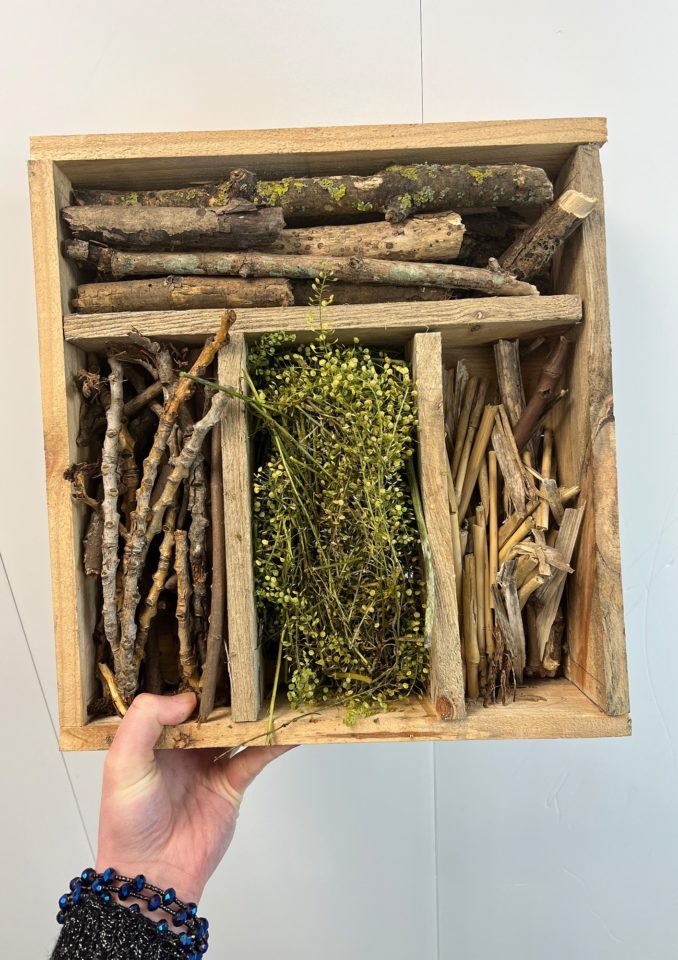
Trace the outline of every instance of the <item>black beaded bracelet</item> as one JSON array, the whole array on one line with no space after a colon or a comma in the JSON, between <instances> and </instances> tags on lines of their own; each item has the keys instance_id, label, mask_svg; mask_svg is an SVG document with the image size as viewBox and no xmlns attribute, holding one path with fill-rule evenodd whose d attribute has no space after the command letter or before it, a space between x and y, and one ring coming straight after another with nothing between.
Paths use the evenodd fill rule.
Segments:
<instances>
[{"instance_id":1,"label":"black beaded bracelet","mask_svg":"<svg viewBox=\"0 0 678 960\"><path fill-rule=\"evenodd\" d=\"M186 960L199 960L208 951L209 925L206 919L197 916L198 906L194 903L186 903L177 898L174 888L162 889L147 882L142 873L133 878L120 875L111 867L100 874L89 867L70 881L70 891L60 896L57 922L61 924L65 922L68 911L78 904L83 896L94 895L107 904L112 902L115 894L123 904L130 899L146 903L148 911L160 910L169 916L173 927L185 929L180 933L172 930L167 919L155 921L158 932L174 939L187 951ZM132 902L128 907L131 912L140 913L139 902Z\"/></svg>"}]
</instances>

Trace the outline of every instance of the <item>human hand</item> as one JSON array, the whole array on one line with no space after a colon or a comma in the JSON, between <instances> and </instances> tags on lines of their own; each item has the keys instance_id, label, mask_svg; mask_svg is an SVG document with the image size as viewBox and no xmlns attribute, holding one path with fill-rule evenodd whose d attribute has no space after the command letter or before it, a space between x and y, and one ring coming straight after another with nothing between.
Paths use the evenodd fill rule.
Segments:
<instances>
[{"instance_id":1,"label":"human hand","mask_svg":"<svg viewBox=\"0 0 678 960\"><path fill-rule=\"evenodd\" d=\"M291 748L284 746L250 746L231 758L216 759L222 751L215 749L154 750L164 725L180 723L188 718L196 706L196 696L190 692L170 697L144 694L136 697L122 722L106 759L100 813L99 837L96 869L99 873L111 866L120 874L130 876L143 873L149 882L162 888L173 887L181 900L197 903L209 878L223 857L233 837L240 804L245 789L269 762Z\"/></svg>"}]
</instances>

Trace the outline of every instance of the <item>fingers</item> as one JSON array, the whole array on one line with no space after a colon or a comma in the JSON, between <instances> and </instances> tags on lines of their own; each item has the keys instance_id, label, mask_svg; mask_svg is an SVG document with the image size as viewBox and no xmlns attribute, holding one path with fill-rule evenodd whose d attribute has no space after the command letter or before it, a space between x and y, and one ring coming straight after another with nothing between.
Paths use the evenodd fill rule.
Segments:
<instances>
[{"instance_id":1,"label":"fingers","mask_svg":"<svg viewBox=\"0 0 678 960\"><path fill-rule=\"evenodd\" d=\"M226 777L231 787L237 794L242 795L246 789L263 769L273 760L294 748L294 745L282 745L278 746L249 746L237 754L227 762Z\"/></svg>"},{"instance_id":2,"label":"fingers","mask_svg":"<svg viewBox=\"0 0 678 960\"><path fill-rule=\"evenodd\" d=\"M136 697L122 721L108 754L107 766L115 770L116 774L122 774L126 783L135 783L149 772L154 764L154 748L165 726L177 724L186 720L196 707L196 695L188 692L171 697L154 695L143 693Z\"/></svg>"}]
</instances>

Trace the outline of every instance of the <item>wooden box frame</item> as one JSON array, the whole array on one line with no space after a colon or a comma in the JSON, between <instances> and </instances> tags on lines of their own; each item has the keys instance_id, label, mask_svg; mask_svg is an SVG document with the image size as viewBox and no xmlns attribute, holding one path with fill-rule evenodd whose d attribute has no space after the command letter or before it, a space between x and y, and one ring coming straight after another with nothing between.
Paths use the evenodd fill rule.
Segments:
<instances>
[{"instance_id":1,"label":"wooden box frame","mask_svg":"<svg viewBox=\"0 0 678 960\"><path fill-rule=\"evenodd\" d=\"M94 591L79 570L84 511L72 501L62 473L69 463L84 456L75 443L79 398L72 376L84 361L84 351L103 345L96 326L105 319L107 334L125 337L132 315L70 315L69 302L78 270L61 255L62 226L57 211L68 203L72 185L135 188L167 186L219 176L236 166L272 176L375 171L389 162L524 162L543 166L556 183L556 194L571 187L600 199L597 208L559 255L554 270L557 296L335 307L334 327L365 339L406 343L417 332L440 332L443 354L505 337L534 336L571 327L576 339L568 376L572 400L560 411L555 426L563 484L580 483L587 507L568 598L568 650L562 679L530 682L506 708L468 705L465 720L440 721L431 703L418 698L347 728L340 710L329 708L301 719L284 707L276 712L276 742L317 743L357 741L545 738L621 736L630 733L618 526L615 429L613 409L602 180L598 152L606 138L606 122L601 118L215 132L51 137L32 138L29 169L36 283L61 746L65 750L104 749L110 744L119 720L86 721L86 705L95 681L90 641L94 617ZM202 725L190 722L164 732L163 746L227 746L262 741L267 720L235 722L229 709L220 708ZM217 326L218 310L134 313L133 324L147 334L178 340L198 340ZM275 327L302 328L302 307L239 311L239 323L248 337ZM242 609L253 608L251 596L241 595ZM256 666L249 664L245 682L250 684Z\"/></svg>"}]
</instances>

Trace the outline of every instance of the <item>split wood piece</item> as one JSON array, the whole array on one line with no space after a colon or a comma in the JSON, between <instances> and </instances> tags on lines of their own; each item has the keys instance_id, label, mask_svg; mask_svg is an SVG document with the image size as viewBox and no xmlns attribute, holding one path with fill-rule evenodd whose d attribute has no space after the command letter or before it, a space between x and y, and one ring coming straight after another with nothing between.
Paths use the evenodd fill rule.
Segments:
<instances>
[{"instance_id":1,"label":"split wood piece","mask_svg":"<svg viewBox=\"0 0 678 960\"><path fill-rule=\"evenodd\" d=\"M479 679L480 654L477 631L476 604L475 563L473 555L467 554L464 558L463 589L463 625L466 677L466 692L469 699L474 700L478 698L480 692Z\"/></svg>"},{"instance_id":2,"label":"split wood piece","mask_svg":"<svg viewBox=\"0 0 678 960\"><path fill-rule=\"evenodd\" d=\"M226 584L228 667L230 677L232 714L234 721L255 721L259 715L262 697L263 670L261 652L258 640L257 617L255 606L254 562L252 532L251 457L247 409L244 401L234 398L226 407L221 425L224 520L226 543ZM233 333L229 343L219 354L218 377L220 385L245 393L249 390L243 373L247 365L247 348L243 333Z\"/></svg>"},{"instance_id":3,"label":"split wood piece","mask_svg":"<svg viewBox=\"0 0 678 960\"><path fill-rule=\"evenodd\" d=\"M188 533L184 530L175 530L175 570L177 577L177 592L176 617L178 628L180 673L183 680L192 690L197 691L199 687L199 671L191 639L190 615L190 604L192 589L190 574Z\"/></svg>"},{"instance_id":4,"label":"split wood piece","mask_svg":"<svg viewBox=\"0 0 678 960\"><path fill-rule=\"evenodd\" d=\"M512 428L516 426L525 407L525 397L520 356L520 340L514 340L500 339L494 346L495 365L500 396ZM527 447L532 456L535 452L531 444Z\"/></svg>"},{"instance_id":5,"label":"split wood piece","mask_svg":"<svg viewBox=\"0 0 678 960\"><path fill-rule=\"evenodd\" d=\"M542 459L540 469L540 473L543 481L547 481L551 480L551 475L553 455L553 431L547 427L544 431L542 450ZM541 482L539 489L539 494L543 498L536 512L535 519L535 524L537 528L545 531L549 528L549 518L550 508L545 487L545 482Z\"/></svg>"},{"instance_id":6,"label":"split wood piece","mask_svg":"<svg viewBox=\"0 0 678 960\"><path fill-rule=\"evenodd\" d=\"M465 229L459 215L451 211L439 214L415 216L402 223L391 223L383 221L349 225L336 225L283 230L279 237L267 248L272 252L289 255L371 257L380 259L440 262L457 259Z\"/></svg>"},{"instance_id":7,"label":"split wood piece","mask_svg":"<svg viewBox=\"0 0 678 960\"><path fill-rule=\"evenodd\" d=\"M455 436L467 385L469 380L469 373L465 361L461 359L457 361L454 380L454 398L453 421L454 426L453 437Z\"/></svg>"},{"instance_id":8,"label":"split wood piece","mask_svg":"<svg viewBox=\"0 0 678 960\"><path fill-rule=\"evenodd\" d=\"M476 166L425 164L394 165L369 176L344 175L324 177L287 177L277 181L258 180L247 171L234 171L228 181L175 190L125 192L109 191L81 191L80 198L98 204L132 204L129 209L138 209L138 205L166 205L180 204L218 208L220 199L228 201L241 195L260 206L281 208L286 219L366 213L383 213L389 221L401 221L420 211L432 212L454 209L461 210L521 204L537 204L551 202L554 190L544 170L520 164L499 164Z\"/></svg>"},{"instance_id":9,"label":"split wood piece","mask_svg":"<svg viewBox=\"0 0 678 960\"><path fill-rule=\"evenodd\" d=\"M246 278L280 278L313 280L325 272L340 281L408 286L431 286L454 290L475 290L489 295L506 296L526 296L539 295L535 286L515 279L499 267L496 260L489 261L487 268L469 267L454 264L424 263L403 260L389 261L363 256L289 255L251 250L244 252L212 251L138 252L122 250L108 250L107 273L114 278L165 276L201 276L208 277L231 276Z\"/></svg>"},{"instance_id":10,"label":"split wood piece","mask_svg":"<svg viewBox=\"0 0 678 960\"><path fill-rule=\"evenodd\" d=\"M288 306L293 303L292 287L288 281L279 279L248 279L216 277L181 277L169 276L161 278L101 283L80 284L77 289L77 295L71 302L72 308L82 313L134 312L138 311L202 309L232 307L263 307Z\"/></svg>"},{"instance_id":11,"label":"split wood piece","mask_svg":"<svg viewBox=\"0 0 678 960\"><path fill-rule=\"evenodd\" d=\"M494 584L499 565L498 560L498 494L497 461L495 450L489 450L488 455L489 508L488 519L489 560L490 578L489 585ZM490 591L491 604L493 604L493 597Z\"/></svg>"},{"instance_id":12,"label":"split wood piece","mask_svg":"<svg viewBox=\"0 0 678 960\"><path fill-rule=\"evenodd\" d=\"M102 569L102 547L104 528L104 517L102 509L92 510L89 517L85 536L83 540L83 565L86 576L97 577L101 575Z\"/></svg>"},{"instance_id":13,"label":"split wood piece","mask_svg":"<svg viewBox=\"0 0 678 960\"><path fill-rule=\"evenodd\" d=\"M546 510L551 512L557 525L561 525L564 510L563 503L558 486L557 481L551 478L545 478L540 485L540 494L544 499Z\"/></svg>"},{"instance_id":14,"label":"split wood piece","mask_svg":"<svg viewBox=\"0 0 678 960\"><path fill-rule=\"evenodd\" d=\"M561 665L562 659L563 640L565 632L565 620L562 605L558 609L556 616L552 625L542 663L542 670L545 677L552 678L556 676Z\"/></svg>"},{"instance_id":15,"label":"split wood piece","mask_svg":"<svg viewBox=\"0 0 678 960\"><path fill-rule=\"evenodd\" d=\"M557 390L558 385L563 375L567 356L569 348L569 344L565 337L561 336L556 343L543 367L536 387L522 413L519 421L514 427L515 442L519 452L531 438L543 416L550 408L560 395Z\"/></svg>"},{"instance_id":16,"label":"split wood piece","mask_svg":"<svg viewBox=\"0 0 678 960\"><path fill-rule=\"evenodd\" d=\"M435 303L357 304L331 307L332 329L340 340L358 336L364 345L402 346L418 331L424 329L442 332L444 349L466 348L491 342L499 336L533 336L539 333L558 331L578 323L581 318L581 302L577 297L563 296L525 298L464 298ZM64 316L63 327L66 340L84 349L105 349L112 341L126 340L132 327L138 328L142 334L188 344L203 344L206 336L217 330L222 310L189 309L178 314L168 311L111 313L105 316L72 314ZM308 324L308 305L271 309L244 309L238 312L239 323L251 336L284 330L295 334L301 342L312 339L314 335Z\"/></svg>"},{"instance_id":17,"label":"split wood piece","mask_svg":"<svg viewBox=\"0 0 678 960\"><path fill-rule=\"evenodd\" d=\"M489 385L488 380L480 379L478 383L478 387L471 412L455 479L455 491L459 502L460 497L466 475L471 451L480 423L484 410L486 396Z\"/></svg>"},{"instance_id":18,"label":"split wood piece","mask_svg":"<svg viewBox=\"0 0 678 960\"><path fill-rule=\"evenodd\" d=\"M145 658L150 629L158 610L159 599L166 585L170 570L174 550L177 508L168 512L163 529L163 536L160 544L158 564L152 578L151 586L142 604L138 619L138 626L135 649L135 660L138 668Z\"/></svg>"},{"instance_id":19,"label":"split wood piece","mask_svg":"<svg viewBox=\"0 0 678 960\"><path fill-rule=\"evenodd\" d=\"M539 505L540 501L536 499L527 504L524 514L513 513L507 518L498 530L498 546L500 550L505 545L508 540L528 517L533 515Z\"/></svg>"},{"instance_id":20,"label":"split wood piece","mask_svg":"<svg viewBox=\"0 0 678 960\"><path fill-rule=\"evenodd\" d=\"M533 225L523 232L516 240L499 258L502 265L522 279L532 279L543 271L560 245L580 226L596 206L596 200L570 188L560 195Z\"/></svg>"},{"instance_id":21,"label":"split wood piece","mask_svg":"<svg viewBox=\"0 0 678 960\"><path fill-rule=\"evenodd\" d=\"M525 672L528 677L542 677L544 674L541 660L538 650L536 618L537 614L536 608L534 604L528 603L524 612L524 618L527 650L526 651L526 665Z\"/></svg>"},{"instance_id":22,"label":"split wood piece","mask_svg":"<svg viewBox=\"0 0 678 960\"><path fill-rule=\"evenodd\" d=\"M543 660L551 629L559 607L568 574L562 570L556 570L550 578L533 596L538 604L536 621L537 631L537 640L539 659ZM555 548L565 563L569 564L573 554L585 509L585 503L576 508L567 508L564 512L563 520L556 541Z\"/></svg>"},{"instance_id":23,"label":"split wood piece","mask_svg":"<svg viewBox=\"0 0 678 960\"><path fill-rule=\"evenodd\" d=\"M331 285L332 303L336 305L434 301L448 300L458 294L447 289L430 286L416 286L408 287L386 284L373 284L336 282ZM307 307L314 294L311 280L292 280L292 287L295 305Z\"/></svg>"},{"instance_id":24,"label":"split wood piece","mask_svg":"<svg viewBox=\"0 0 678 960\"><path fill-rule=\"evenodd\" d=\"M222 447L222 424L218 422L213 429L211 437L211 454L210 499L212 514L211 542L212 546L212 575L209 623L206 645L206 656L200 686L199 718L201 722L207 720L214 707L218 679L225 648L224 626L225 622L226 582L226 565Z\"/></svg>"},{"instance_id":25,"label":"split wood piece","mask_svg":"<svg viewBox=\"0 0 678 960\"><path fill-rule=\"evenodd\" d=\"M442 342L440 333L422 333L414 335L412 347L412 376L417 385L418 421L417 425L419 485L431 550L435 586L431 648L430 682L433 705L441 720L461 719L465 716L464 687L461 661L459 625L450 518L450 503L447 483L448 461L445 447L442 384Z\"/></svg>"},{"instance_id":26,"label":"split wood piece","mask_svg":"<svg viewBox=\"0 0 678 960\"><path fill-rule=\"evenodd\" d=\"M191 515L191 522L188 530L189 540L189 555L193 588L192 604L193 622L200 663L204 666L206 655L205 627L207 616L207 548L206 543L208 522L206 507L207 497L204 455L200 451L189 475L188 484L188 509Z\"/></svg>"},{"instance_id":27,"label":"split wood piece","mask_svg":"<svg viewBox=\"0 0 678 960\"><path fill-rule=\"evenodd\" d=\"M486 548L485 529L485 524L472 523L473 552L475 571L476 605L476 625L478 646L480 659L479 666L481 689L484 689L487 679L487 627L485 617L485 589Z\"/></svg>"},{"instance_id":28,"label":"split wood piece","mask_svg":"<svg viewBox=\"0 0 678 960\"><path fill-rule=\"evenodd\" d=\"M492 405L487 405L484 410L471 452L462 490L459 502L459 515L464 517L469 507L471 499L490 440L494 428L496 407Z\"/></svg>"},{"instance_id":29,"label":"split wood piece","mask_svg":"<svg viewBox=\"0 0 678 960\"><path fill-rule=\"evenodd\" d=\"M449 458L452 455L454 443L454 404L455 382L455 373L453 369L443 368L443 403L446 445Z\"/></svg>"},{"instance_id":30,"label":"split wood piece","mask_svg":"<svg viewBox=\"0 0 678 960\"><path fill-rule=\"evenodd\" d=\"M109 357L110 373L109 378L110 400L106 414L107 424L103 446L101 472L103 484L103 498L102 509L104 524L102 543L102 564L101 571L103 623L105 635L114 657L116 678L119 671L118 661L120 642L116 596L116 582L119 559L118 553L120 516L118 511L119 479L119 445L123 403L123 371L121 362Z\"/></svg>"},{"instance_id":31,"label":"split wood piece","mask_svg":"<svg viewBox=\"0 0 678 960\"><path fill-rule=\"evenodd\" d=\"M536 488L531 476L522 461L503 405L499 405L496 409L496 414L494 428L492 434L492 444L497 456L498 465L504 480L504 489L510 503L517 512L524 517L527 503L531 501L538 501L538 496Z\"/></svg>"},{"instance_id":32,"label":"split wood piece","mask_svg":"<svg viewBox=\"0 0 678 960\"><path fill-rule=\"evenodd\" d=\"M114 675L106 663L101 662L97 665L99 674L107 689L117 712L120 717L124 717L127 711L127 708L120 695Z\"/></svg>"},{"instance_id":33,"label":"split wood piece","mask_svg":"<svg viewBox=\"0 0 678 960\"><path fill-rule=\"evenodd\" d=\"M140 599L139 582L149 545L148 526L151 510L151 497L170 436L175 427L181 407L193 392L193 382L189 379L181 379L170 394L163 408L151 448L144 462L141 483L137 492L136 502L128 538L125 545L123 564L123 602L120 614L121 629L120 642L120 669L116 673L122 696L126 702L130 702L138 686L138 666L135 655L136 627L136 611ZM227 340L229 328L236 318L232 311L226 311L222 317L218 333L205 343L191 369L191 375L202 376L214 359L217 352Z\"/></svg>"},{"instance_id":34,"label":"split wood piece","mask_svg":"<svg viewBox=\"0 0 678 960\"><path fill-rule=\"evenodd\" d=\"M514 558L503 564L500 568L497 578L497 584L500 588L512 638L511 649L514 660L514 666L517 682L522 684L526 660L526 642L523 622L515 577L517 562Z\"/></svg>"},{"instance_id":35,"label":"split wood piece","mask_svg":"<svg viewBox=\"0 0 678 960\"><path fill-rule=\"evenodd\" d=\"M461 459L466 435L478 386L478 378L474 376L467 379L456 422L454 444L451 466L453 477L456 477Z\"/></svg>"},{"instance_id":36,"label":"split wood piece","mask_svg":"<svg viewBox=\"0 0 678 960\"><path fill-rule=\"evenodd\" d=\"M457 501L449 461L447 467L447 481L450 515L450 525L452 537L452 553L455 579L457 602L457 611L459 616L462 608L462 558L463 554Z\"/></svg>"},{"instance_id":37,"label":"split wood piece","mask_svg":"<svg viewBox=\"0 0 678 960\"><path fill-rule=\"evenodd\" d=\"M62 218L76 239L117 247L168 249L217 247L221 249L254 249L269 244L279 236L285 226L282 212L277 209L257 210L242 200L217 209L203 209L130 206L78 206L64 208L61 212ZM87 251L87 258L94 255L93 251ZM77 252L71 247L69 257Z\"/></svg>"}]
</instances>

